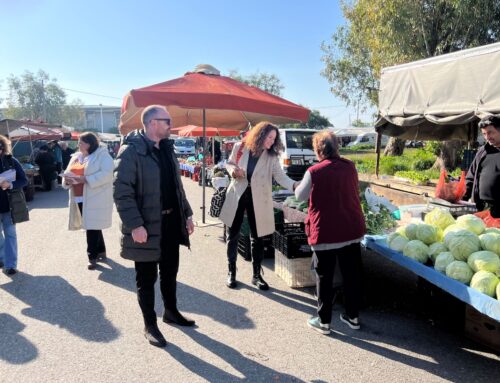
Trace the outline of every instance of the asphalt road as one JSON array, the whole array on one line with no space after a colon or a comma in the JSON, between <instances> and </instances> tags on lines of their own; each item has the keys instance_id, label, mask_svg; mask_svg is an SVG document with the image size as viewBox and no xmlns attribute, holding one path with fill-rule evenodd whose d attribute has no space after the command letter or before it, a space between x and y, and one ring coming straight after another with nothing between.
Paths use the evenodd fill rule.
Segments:
<instances>
[{"instance_id":1,"label":"asphalt road","mask_svg":"<svg viewBox=\"0 0 500 383\"><path fill-rule=\"evenodd\" d=\"M455 304L444 298L431 308L417 291L415 276L371 254L364 255L366 306L361 314L362 331L352 330L338 320L341 305L334 306L333 332L328 336L319 335L306 327L306 321L315 311L315 301L312 289L291 289L273 273L274 260L265 260L265 278L272 287L269 292L260 292L251 285L251 265L240 258L238 262L239 289L231 290L224 286L226 271L225 246L219 239L222 233L221 225L196 228L190 252L183 247L178 282L179 310L196 320L197 327L185 329L158 323L169 344L164 350L149 346L142 334L142 320L136 299L133 264L119 257L119 221L115 212L113 227L104 231L109 260L94 271L86 270L85 233L67 231L67 192L59 189L48 193L37 193L31 206L31 221L18 225L19 273L12 277L0 273L0 382L341 382L434 382L449 381L472 382L498 382L500 363L498 356L453 330L460 318L450 317ZM185 187L197 220L201 219L201 187L186 178ZM157 294L157 314L162 315L161 299Z\"/></svg>"}]
</instances>

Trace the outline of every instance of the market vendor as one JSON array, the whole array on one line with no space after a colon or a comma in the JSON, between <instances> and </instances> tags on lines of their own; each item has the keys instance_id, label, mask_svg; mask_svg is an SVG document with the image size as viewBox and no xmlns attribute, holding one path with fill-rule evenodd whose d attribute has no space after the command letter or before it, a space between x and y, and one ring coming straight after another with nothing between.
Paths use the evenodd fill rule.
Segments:
<instances>
[{"instance_id":1,"label":"market vendor","mask_svg":"<svg viewBox=\"0 0 500 383\"><path fill-rule=\"evenodd\" d=\"M340 320L353 329L360 329L359 312L361 301L361 254L360 243L367 231L359 197L358 175L354 163L339 156L337 136L330 131L324 130L313 134L313 148L319 162L307 170L302 181L295 191L296 200L310 200L306 222L306 231L309 244L314 251L313 262L316 273L316 292L318 303L317 315L308 320L309 327L323 334L329 334L334 294L333 281L337 259L343 279L344 300L346 312L340 315Z\"/></svg>"},{"instance_id":2,"label":"market vendor","mask_svg":"<svg viewBox=\"0 0 500 383\"><path fill-rule=\"evenodd\" d=\"M489 116L481 120L478 125L484 137L486 142L478 151L471 165L466 177L466 193L463 200L471 199L475 203L478 210L481 211L489 208L492 218L500 218L500 117L494 116Z\"/></svg>"}]
</instances>

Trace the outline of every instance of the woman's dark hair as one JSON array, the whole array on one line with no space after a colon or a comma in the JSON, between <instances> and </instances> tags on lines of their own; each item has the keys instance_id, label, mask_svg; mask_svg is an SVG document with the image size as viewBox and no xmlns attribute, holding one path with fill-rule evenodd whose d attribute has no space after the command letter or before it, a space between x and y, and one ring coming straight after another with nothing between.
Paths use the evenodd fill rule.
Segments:
<instances>
[{"instance_id":1,"label":"woman's dark hair","mask_svg":"<svg viewBox=\"0 0 500 383\"><path fill-rule=\"evenodd\" d=\"M338 140L335 134L326 129L313 134L313 148L315 152L325 159L335 157L333 156L338 156Z\"/></svg>"},{"instance_id":2,"label":"woman's dark hair","mask_svg":"<svg viewBox=\"0 0 500 383\"><path fill-rule=\"evenodd\" d=\"M3 150L2 155L6 155L11 154L11 144L10 140L6 137L2 135L0 135L0 146L1 146Z\"/></svg>"},{"instance_id":3,"label":"woman's dark hair","mask_svg":"<svg viewBox=\"0 0 500 383\"><path fill-rule=\"evenodd\" d=\"M273 129L276 133L276 137L274 143L268 151L268 153L274 155L278 155L283 149L283 145L281 141L278 128L274 125L268 122L264 121L254 126L248 133L245 137L245 146L255 155L260 155L264 149L264 142L267 136Z\"/></svg>"},{"instance_id":4,"label":"woman's dark hair","mask_svg":"<svg viewBox=\"0 0 500 383\"><path fill-rule=\"evenodd\" d=\"M99 146L99 139L95 133L91 132L84 132L79 135L79 140L80 140L90 145L88 152L91 154L96 151Z\"/></svg>"}]
</instances>

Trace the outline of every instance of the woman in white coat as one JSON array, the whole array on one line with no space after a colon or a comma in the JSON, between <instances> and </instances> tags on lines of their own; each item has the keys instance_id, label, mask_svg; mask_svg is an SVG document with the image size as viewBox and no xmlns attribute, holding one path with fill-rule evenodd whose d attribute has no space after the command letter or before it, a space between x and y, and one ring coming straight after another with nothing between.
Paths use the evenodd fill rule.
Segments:
<instances>
[{"instance_id":1,"label":"woman in white coat","mask_svg":"<svg viewBox=\"0 0 500 383\"><path fill-rule=\"evenodd\" d=\"M263 290L268 290L269 286L263 279L261 275L261 264L263 256L263 246L262 237L272 234L275 229L272 196L272 177L281 185L291 191L294 189L296 182L288 177L279 165L278 154L283 148L277 127L267 122L261 122L254 127L245 138L243 142L235 145L226 167L233 178L226 192L226 198L219 217L229 229L227 252L229 273L226 285L230 288L236 287L236 269L237 247L244 214L246 210L251 234L251 249L253 269L252 284Z\"/></svg>"},{"instance_id":2,"label":"woman in white coat","mask_svg":"<svg viewBox=\"0 0 500 383\"><path fill-rule=\"evenodd\" d=\"M63 187L69 189L69 230L86 229L87 253L89 262L87 268L91 270L95 269L98 259L106 259L106 250L102 230L111 226L112 206L113 206L112 187L114 163L106 148L100 147L98 137L92 131L80 134L78 143L79 151L73 154L63 177Z\"/></svg>"}]
</instances>

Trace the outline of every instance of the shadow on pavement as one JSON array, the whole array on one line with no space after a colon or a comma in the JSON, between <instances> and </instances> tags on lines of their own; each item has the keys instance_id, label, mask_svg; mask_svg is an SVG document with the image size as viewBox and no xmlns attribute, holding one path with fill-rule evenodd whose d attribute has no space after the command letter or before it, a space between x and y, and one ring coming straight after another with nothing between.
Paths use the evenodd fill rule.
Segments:
<instances>
[{"instance_id":1,"label":"shadow on pavement","mask_svg":"<svg viewBox=\"0 0 500 383\"><path fill-rule=\"evenodd\" d=\"M394 320L390 320L392 327L383 330L381 334L365 326L361 331L347 329L345 335L334 331L331 336L351 345L414 368L426 371L434 375L450 381L487 382L491 381L491 377L498 375L499 361L492 359L461 348L460 345L434 337L434 339L422 341L422 338L430 338L431 336L427 334L410 333L404 336L405 328L404 324L394 326ZM441 348L430 346L428 342L447 342L446 348L448 352L443 353ZM397 351L398 348L411 351L415 356L408 355L408 351L402 352ZM416 326L418 330L425 331L424 327Z\"/></svg>"},{"instance_id":2,"label":"shadow on pavement","mask_svg":"<svg viewBox=\"0 0 500 383\"><path fill-rule=\"evenodd\" d=\"M228 301L223 300L213 295L206 292L177 281L177 293L178 307L181 312L187 312L209 317L218 322L232 328L243 329L255 328L253 322L247 315L247 308L240 306ZM128 268L108 258L106 262L109 267L101 266L97 269L102 272L98 279L110 284L136 294L135 279L135 271L134 267ZM158 315L163 315L163 305L158 280L155 287L155 309ZM140 309L134 297L134 304L136 304L138 313Z\"/></svg>"},{"instance_id":3,"label":"shadow on pavement","mask_svg":"<svg viewBox=\"0 0 500 383\"><path fill-rule=\"evenodd\" d=\"M249 352L247 357L242 352L211 338L206 335L196 331L187 330L183 332L200 345L223 360L241 374L243 377L237 376L223 369L206 362L200 358L182 350L178 347L170 343L165 350L179 362L195 374L204 379L210 382L254 382L258 381L267 382L304 382L293 376L274 370L259 363L255 359L267 360L266 356L257 353L253 354Z\"/></svg>"},{"instance_id":4,"label":"shadow on pavement","mask_svg":"<svg viewBox=\"0 0 500 383\"><path fill-rule=\"evenodd\" d=\"M68 208L68 191L58 186L58 187L48 192L37 190L34 195L34 199L28 203L29 210L36 209L45 209L64 208Z\"/></svg>"},{"instance_id":5,"label":"shadow on pavement","mask_svg":"<svg viewBox=\"0 0 500 383\"><path fill-rule=\"evenodd\" d=\"M104 306L95 298L91 296L84 296L64 279L58 276L34 276L24 273L19 273L14 280L0 287L4 290L31 307L22 310L23 314L32 318L52 324L67 330L71 333L86 340L94 342L111 342L119 336L119 332L104 315Z\"/></svg>"},{"instance_id":6,"label":"shadow on pavement","mask_svg":"<svg viewBox=\"0 0 500 383\"><path fill-rule=\"evenodd\" d=\"M0 332L1 336L0 349L0 360L4 360L8 363L13 364L25 364L35 359L38 355L38 349L27 339L23 335L19 334L26 326L11 315L4 313L0 313Z\"/></svg>"}]
</instances>

